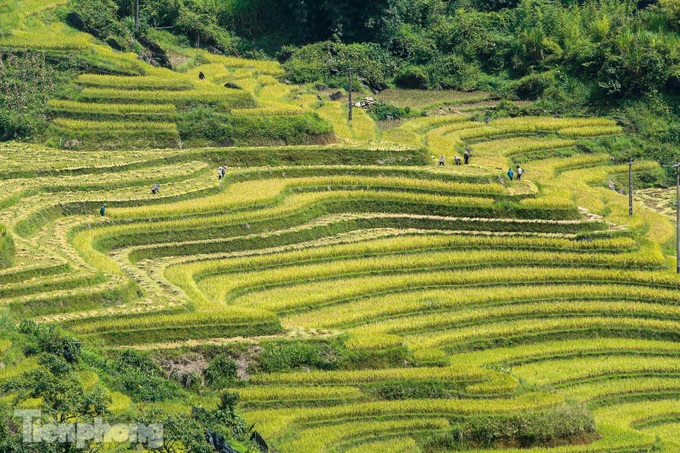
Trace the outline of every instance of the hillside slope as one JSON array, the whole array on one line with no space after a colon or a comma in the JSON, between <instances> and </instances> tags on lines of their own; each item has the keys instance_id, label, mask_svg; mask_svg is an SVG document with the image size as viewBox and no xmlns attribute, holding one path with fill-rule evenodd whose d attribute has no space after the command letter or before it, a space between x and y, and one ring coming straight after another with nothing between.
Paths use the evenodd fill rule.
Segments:
<instances>
[{"instance_id":1,"label":"hillside slope","mask_svg":"<svg viewBox=\"0 0 680 453\"><path fill-rule=\"evenodd\" d=\"M112 395L108 407L114 420L131 420L153 409L191 419L193 406L215 409L224 390L239 397L238 413L280 452L480 451L599 452L679 451L677 425L680 361L678 310L680 279L664 249L675 233L669 219L636 202L634 217L628 218L627 197L605 187L609 180L629 171L601 150L624 130L609 118L515 117L480 121L464 112L410 119L384 131L361 109L351 123L345 120L343 104L311 89L282 83L278 64L204 55L210 62L181 73L155 68L54 23L45 22L45 10L28 1L11 35L0 38L0 47L90 51L108 67L125 67L125 76L79 75L80 98L49 101L56 118L51 126L73 150L16 142L0 144L0 234L7 237L0 261L0 303L2 314L0 392L4 404L46 408L48 396L21 394L16 383L47 363L22 342L28 327L15 328L22 319L55 324L81 341L84 352L77 380L88 389L98 383ZM271 118L321 118L333 127L334 145L190 148L174 115L186 103L225 110L248 135ZM173 393L120 378L114 366L130 350L147 352L166 380L178 383ZM637 175L659 171L656 162L636 162ZM454 155L472 148L470 165L454 165ZM526 170L521 180L510 181L505 172L520 165ZM230 433L247 448L247 435L234 428ZM175 451L188 450L185 437ZM227 166L224 178L218 178L218 167Z\"/></svg>"}]
</instances>

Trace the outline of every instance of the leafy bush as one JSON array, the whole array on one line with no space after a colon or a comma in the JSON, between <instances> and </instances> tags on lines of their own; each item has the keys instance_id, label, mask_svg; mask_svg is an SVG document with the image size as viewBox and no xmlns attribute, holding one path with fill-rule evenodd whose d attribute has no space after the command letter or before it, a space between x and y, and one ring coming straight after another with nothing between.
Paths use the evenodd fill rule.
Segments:
<instances>
[{"instance_id":1,"label":"leafy bush","mask_svg":"<svg viewBox=\"0 0 680 453\"><path fill-rule=\"evenodd\" d=\"M74 363L80 360L80 342L66 334L54 325L37 324L32 321L26 320L21 323L18 331L26 336L26 342L24 346L24 352L27 356L45 354L51 354L62 358L69 363Z\"/></svg>"},{"instance_id":2,"label":"leafy bush","mask_svg":"<svg viewBox=\"0 0 680 453\"><path fill-rule=\"evenodd\" d=\"M429 82L429 78L425 69L421 66L407 65L398 70L394 80L399 87L410 89L427 89Z\"/></svg>"},{"instance_id":3,"label":"leafy bush","mask_svg":"<svg viewBox=\"0 0 680 453\"><path fill-rule=\"evenodd\" d=\"M150 402L162 401L176 397L179 389L176 384L163 378L160 368L151 360L150 356L142 353L131 350L126 350L120 356L113 366L113 371L115 378L113 383L116 388L128 395L135 401Z\"/></svg>"},{"instance_id":4,"label":"leafy bush","mask_svg":"<svg viewBox=\"0 0 680 453\"><path fill-rule=\"evenodd\" d=\"M331 87L348 87L347 71L350 66L353 70L356 79L354 88L360 88L359 82L363 82L373 89L380 90L387 88L387 79L394 74L395 64L392 57L377 44L344 44L332 42L319 42L292 51L288 60L284 65L289 78L296 83L308 83L321 82Z\"/></svg>"},{"instance_id":5,"label":"leafy bush","mask_svg":"<svg viewBox=\"0 0 680 453\"><path fill-rule=\"evenodd\" d=\"M386 120L396 120L415 116L410 107L407 106L402 108L394 105L382 102L379 102L370 108L369 114L377 120L383 121Z\"/></svg>"},{"instance_id":6,"label":"leafy bush","mask_svg":"<svg viewBox=\"0 0 680 453\"><path fill-rule=\"evenodd\" d=\"M87 25L102 32L102 38L119 34L121 30L120 24L116 21L118 7L114 0L69 0L68 9L78 13Z\"/></svg>"},{"instance_id":7,"label":"leafy bush","mask_svg":"<svg viewBox=\"0 0 680 453\"><path fill-rule=\"evenodd\" d=\"M467 62L457 55L451 55L437 59L427 67L429 79L429 88L439 88L465 90L474 88L476 81L480 74L480 71L476 64Z\"/></svg>"},{"instance_id":8,"label":"leafy bush","mask_svg":"<svg viewBox=\"0 0 680 453\"><path fill-rule=\"evenodd\" d=\"M222 354L214 358L203 372L203 374L206 384L215 388L225 387L234 382L237 378L237 366L235 362L227 356Z\"/></svg>"}]
</instances>

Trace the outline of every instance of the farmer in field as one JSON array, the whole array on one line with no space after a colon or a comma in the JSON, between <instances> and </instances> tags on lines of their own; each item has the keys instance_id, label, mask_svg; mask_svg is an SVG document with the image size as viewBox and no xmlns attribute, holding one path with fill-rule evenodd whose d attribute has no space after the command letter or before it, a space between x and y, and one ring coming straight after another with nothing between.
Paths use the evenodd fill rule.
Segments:
<instances>
[{"instance_id":1,"label":"farmer in field","mask_svg":"<svg viewBox=\"0 0 680 453\"><path fill-rule=\"evenodd\" d=\"M107 205L103 204L102 205L100 209L100 214L101 216L105 216L106 206Z\"/></svg>"},{"instance_id":2,"label":"farmer in field","mask_svg":"<svg viewBox=\"0 0 680 453\"><path fill-rule=\"evenodd\" d=\"M201 70L199 73L199 79L201 80L205 80L205 76L203 72Z\"/></svg>"},{"instance_id":3,"label":"farmer in field","mask_svg":"<svg viewBox=\"0 0 680 453\"><path fill-rule=\"evenodd\" d=\"M160 185L161 184L156 184L152 187L151 191L154 195L159 193Z\"/></svg>"},{"instance_id":4,"label":"farmer in field","mask_svg":"<svg viewBox=\"0 0 680 453\"><path fill-rule=\"evenodd\" d=\"M513 168L509 168L507 175L508 175L510 181L512 181L514 177L514 173L512 169Z\"/></svg>"},{"instance_id":5,"label":"farmer in field","mask_svg":"<svg viewBox=\"0 0 680 453\"><path fill-rule=\"evenodd\" d=\"M466 165L469 164L470 157L471 155L471 151L472 151L470 147L467 147L465 150L463 157L464 157L464 162Z\"/></svg>"},{"instance_id":6,"label":"farmer in field","mask_svg":"<svg viewBox=\"0 0 680 453\"><path fill-rule=\"evenodd\" d=\"M445 166L445 156L443 155L442 154L439 160L439 166Z\"/></svg>"},{"instance_id":7,"label":"farmer in field","mask_svg":"<svg viewBox=\"0 0 680 453\"><path fill-rule=\"evenodd\" d=\"M455 163L455 165L461 165L461 158L457 155L455 155L454 157Z\"/></svg>"},{"instance_id":8,"label":"farmer in field","mask_svg":"<svg viewBox=\"0 0 680 453\"><path fill-rule=\"evenodd\" d=\"M218 169L218 180L222 180L224 176L225 172L225 171L224 167L220 166Z\"/></svg>"},{"instance_id":9,"label":"farmer in field","mask_svg":"<svg viewBox=\"0 0 680 453\"><path fill-rule=\"evenodd\" d=\"M517 181L520 181L523 173L524 173L524 170L519 166L521 165L517 165L516 178Z\"/></svg>"}]
</instances>

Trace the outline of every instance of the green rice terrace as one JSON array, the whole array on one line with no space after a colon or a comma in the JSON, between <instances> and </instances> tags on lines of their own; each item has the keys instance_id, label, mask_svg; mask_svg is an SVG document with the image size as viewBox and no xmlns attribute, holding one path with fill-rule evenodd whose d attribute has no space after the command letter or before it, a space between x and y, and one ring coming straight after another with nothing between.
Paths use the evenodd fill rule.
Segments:
<instances>
[{"instance_id":1,"label":"green rice terrace","mask_svg":"<svg viewBox=\"0 0 680 453\"><path fill-rule=\"evenodd\" d=\"M51 18L51 10L66 1L21 1L21 13L8 6L0 16L14 31L0 36L0 48L82 53L106 71L84 72L76 78L77 96L49 99L50 126L43 144L13 141L0 146L0 407L42 409L52 415L69 413L51 397L25 387L37 375L69 383L83 395L103 395L105 419L129 421L160 414L170 420L192 420L198 407L209 413L230 409L243 424L229 427L230 445L242 452L260 450L250 439L253 429L277 452L403 452L488 451L553 453L680 451L680 282L673 257L674 227L671 218L636 199L634 217L628 218L628 197L606 188L608 180L627 180L628 166L612 161L599 144L628 132L612 118L525 116L480 121L475 113L495 107L488 94L449 94L417 101L435 111L385 127L359 108L348 123L346 100L329 100L330 91L286 83L279 63L220 56L189 48L185 55L203 62L182 72L154 67ZM182 111L189 105L202 105L224 119L229 140L184 132ZM75 338L80 357L62 370L39 353ZM98 451L197 451L180 435L163 449L105 442ZM636 174L657 172L657 162L637 161ZM505 173L520 164L526 169L522 180L510 181ZM468 146L472 149L470 165L453 165ZM386 93L395 104L411 94ZM19 426L9 414L6 426Z\"/></svg>"}]
</instances>

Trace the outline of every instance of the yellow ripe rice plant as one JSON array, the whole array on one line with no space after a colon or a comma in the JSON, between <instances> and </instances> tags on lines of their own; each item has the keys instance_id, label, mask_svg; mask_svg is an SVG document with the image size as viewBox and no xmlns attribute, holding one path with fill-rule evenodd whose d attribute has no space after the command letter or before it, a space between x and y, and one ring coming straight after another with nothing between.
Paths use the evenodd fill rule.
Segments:
<instances>
[{"instance_id":1,"label":"yellow ripe rice plant","mask_svg":"<svg viewBox=\"0 0 680 453\"><path fill-rule=\"evenodd\" d=\"M479 143L472 145L473 151L475 155L500 155L508 157L517 155L529 152L545 150L566 148L574 146L576 141L560 138L523 137L519 138L515 138L495 140Z\"/></svg>"},{"instance_id":2,"label":"yellow ripe rice plant","mask_svg":"<svg viewBox=\"0 0 680 453\"><path fill-rule=\"evenodd\" d=\"M84 390L88 391L92 388L99 383L99 376L96 372L90 371L81 371L77 373L78 379L82 385Z\"/></svg>"},{"instance_id":3,"label":"yellow ripe rice plant","mask_svg":"<svg viewBox=\"0 0 680 453\"><path fill-rule=\"evenodd\" d=\"M147 314L143 316L123 318L105 318L83 321L73 325L69 328L79 334L93 334L110 331L122 331L148 329L197 326L254 323L268 322L276 320L272 313L262 310L241 309L234 307L228 310L205 312L192 312L173 314Z\"/></svg>"},{"instance_id":4,"label":"yellow ripe rice plant","mask_svg":"<svg viewBox=\"0 0 680 453\"><path fill-rule=\"evenodd\" d=\"M423 330L443 329L459 325L481 324L487 321L496 322L504 318L527 318L539 316L598 315L625 316L638 316L664 318L677 317L680 308L659 304L609 301L605 302L589 301L579 301L577 302L558 302L519 304L515 305L449 312L441 312L383 321L369 324L354 331L354 335L360 336L365 333L369 332L374 335L381 333L387 334Z\"/></svg>"},{"instance_id":5,"label":"yellow ripe rice plant","mask_svg":"<svg viewBox=\"0 0 680 453\"><path fill-rule=\"evenodd\" d=\"M291 104L276 102L262 102L260 107L241 109L235 109L231 110L231 114L238 116L281 116L296 115L304 113L303 109Z\"/></svg>"},{"instance_id":6,"label":"yellow ripe rice plant","mask_svg":"<svg viewBox=\"0 0 680 453\"><path fill-rule=\"evenodd\" d=\"M256 307L266 307L275 311L282 311L331 303L380 293L409 290L425 287L468 285L509 284L536 283L622 283L648 286L667 285L674 288L677 284L673 275L659 272L631 271L616 269L549 268L530 267L496 267L477 270L473 272L456 270L444 271L415 272L407 269L403 273L375 276L351 277L258 291L245 294L236 298L233 304Z\"/></svg>"},{"instance_id":7,"label":"yellow ripe rice plant","mask_svg":"<svg viewBox=\"0 0 680 453\"><path fill-rule=\"evenodd\" d=\"M234 81L235 84L244 90L252 94L256 92L260 85L255 78L249 77L239 78Z\"/></svg>"},{"instance_id":8,"label":"yellow ripe rice plant","mask_svg":"<svg viewBox=\"0 0 680 453\"><path fill-rule=\"evenodd\" d=\"M619 126L589 126L585 127L573 127L561 129L557 132L561 135L577 137L590 137L612 135L618 135L623 133L623 129Z\"/></svg>"},{"instance_id":9,"label":"yellow ripe rice plant","mask_svg":"<svg viewBox=\"0 0 680 453\"><path fill-rule=\"evenodd\" d=\"M630 330L674 331L680 327L680 323L674 321L650 319L643 319L632 317L602 317L591 316L587 317L547 318L527 319L478 325L451 330L419 334L405 337L405 343L411 348L417 349L437 347L459 343L520 335L526 335L556 331L580 331L609 329Z\"/></svg>"},{"instance_id":10,"label":"yellow ripe rice plant","mask_svg":"<svg viewBox=\"0 0 680 453\"><path fill-rule=\"evenodd\" d=\"M126 395L122 393L113 391L110 394L112 401L108 408L113 414L118 414L122 413L128 409L132 404L132 400Z\"/></svg>"},{"instance_id":11,"label":"yellow ripe rice plant","mask_svg":"<svg viewBox=\"0 0 680 453\"><path fill-rule=\"evenodd\" d=\"M374 333L369 331L364 331L357 334L352 333L349 338L344 344L350 349L358 351L367 351L371 350L376 351L401 347L403 346L403 339L396 335L378 333Z\"/></svg>"},{"instance_id":12,"label":"yellow ripe rice plant","mask_svg":"<svg viewBox=\"0 0 680 453\"><path fill-rule=\"evenodd\" d=\"M193 88L192 84L187 80L180 78L170 76L171 72L168 77L150 76L117 76L107 75L85 74L78 77L77 82L85 86L98 87L103 87L117 89L146 90L187 90Z\"/></svg>"},{"instance_id":13,"label":"yellow ripe rice plant","mask_svg":"<svg viewBox=\"0 0 680 453\"><path fill-rule=\"evenodd\" d=\"M278 434L275 426L297 423L326 421L362 417L402 416L425 415L448 416L464 416L494 414L510 414L533 410L547 409L563 403L561 395L535 393L526 393L514 398L492 399L434 399L370 402L324 408L302 408L247 412L248 419L262 427L267 425L267 421L272 419L276 421L271 429L266 430L269 436Z\"/></svg>"},{"instance_id":14,"label":"yellow ripe rice plant","mask_svg":"<svg viewBox=\"0 0 680 453\"><path fill-rule=\"evenodd\" d=\"M54 122L55 125L70 131L139 131L160 132L177 132L177 127L174 123L164 122L150 122L128 121L90 121L82 120L56 119Z\"/></svg>"},{"instance_id":15,"label":"yellow ripe rice plant","mask_svg":"<svg viewBox=\"0 0 680 453\"><path fill-rule=\"evenodd\" d=\"M407 145L418 146L422 146L423 144L422 138L416 133L410 130L406 130L401 128L393 128L395 129L390 129L383 132L382 137L382 141L393 142Z\"/></svg>"},{"instance_id":16,"label":"yellow ripe rice plant","mask_svg":"<svg viewBox=\"0 0 680 453\"><path fill-rule=\"evenodd\" d=\"M664 374L677 374L680 369L680 357L624 355L617 355L611 354L604 359L600 357L588 357L540 361L514 367L513 373L523 379L541 385L553 385L567 382L584 380L609 375L632 374L655 374L662 378Z\"/></svg>"},{"instance_id":17,"label":"yellow ripe rice plant","mask_svg":"<svg viewBox=\"0 0 680 453\"><path fill-rule=\"evenodd\" d=\"M252 102L250 95L240 90L232 89L196 89L181 91L157 90L138 91L130 90L120 90L108 88L91 88L87 87L82 91L81 96L83 99L91 101L99 101L101 100L109 102L113 100L143 103L161 103L166 102L171 103L194 102L224 102L234 104Z\"/></svg>"},{"instance_id":18,"label":"yellow ripe rice plant","mask_svg":"<svg viewBox=\"0 0 680 453\"><path fill-rule=\"evenodd\" d=\"M342 102L335 102L327 101L322 107L317 110L318 115L324 120L331 124L337 137L347 140L351 140L354 136L351 128L347 120L347 115L344 110Z\"/></svg>"},{"instance_id":19,"label":"yellow ripe rice plant","mask_svg":"<svg viewBox=\"0 0 680 453\"><path fill-rule=\"evenodd\" d=\"M629 377L625 378L601 380L597 380L592 382L578 383L560 388L560 392L573 398L586 401L609 397L624 396L628 394L641 394L646 393L650 394L668 392L676 392L680 391L680 381L675 377Z\"/></svg>"},{"instance_id":20,"label":"yellow ripe rice plant","mask_svg":"<svg viewBox=\"0 0 680 453\"><path fill-rule=\"evenodd\" d=\"M406 432L410 433L422 431L443 430L449 426L449 422L443 418L414 418L406 420L372 421L367 421L360 423L351 422L298 430L297 439L289 442L282 443L280 447L281 452L321 452L326 451L338 443L353 441L363 438L371 438L389 433L400 434Z\"/></svg>"},{"instance_id":21,"label":"yellow ripe rice plant","mask_svg":"<svg viewBox=\"0 0 680 453\"><path fill-rule=\"evenodd\" d=\"M281 101L285 99L295 88L294 86L277 83L274 84L266 85L261 88L257 93L258 98L268 102L275 101Z\"/></svg>"},{"instance_id":22,"label":"yellow ripe rice plant","mask_svg":"<svg viewBox=\"0 0 680 453\"><path fill-rule=\"evenodd\" d=\"M263 86L271 85L275 85L279 84L279 81L275 78L270 75L262 75L257 78L258 83Z\"/></svg>"},{"instance_id":23,"label":"yellow ripe rice plant","mask_svg":"<svg viewBox=\"0 0 680 453\"><path fill-rule=\"evenodd\" d=\"M435 192L478 196L501 195L505 189L497 185L472 184L436 181L420 181L407 178L378 178L343 176L322 177L259 180L232 184L220 193L195 200L190 200L154 206L144 206L111 210L111 216L116 218L151 217L161 216L166 217L185 214L194 214L202 212L215 212L267 203L272 201L287 189L306 188L336 188L340 187L352 189L368 188L385 189L423 189ZM449 204L453 206L488 206L494 201L488 198L468 197L410 193L362 191L362 193L353 195L361 199L390 199L418 203ZM350 197L340 190L326 194L325 198L335 198L339 201Z\"/></svg>"},{"instance_id":24,"label":"yellow ripe rice plant","mask_svg":"<svg viewBox=\"0 0 680 453\"><path fill-rule=\"evenodd\" d=\"M649 435L645 435L637 431L633 431L604 423L600 424L598 422L597 431L601 438L591 443L584 445L574 445L540 448L542 447L526 448L520 448L502 449L503 453L601 453L624 452L633 452L650 451L656 442L656 437ZM465 450L466 453L498 453L499 449L475 449L473 450Z\"/></svg>"},{"instance_id":25,"label":"yellow ripe rice plant","mask_svg":"<svg viewBox=\"0 0 680 453\"><path fill-rule=\"evenodd\" d=\"M630 338L599 338L597 339L584 339L553 341L515 346L516 347L498 348L457 354L451 358L451 364L468 364L472 366L482 366L495 365L512 366L513 363L538 359L545 357L572 355L577 356L593 354L618 353L639 353L680 354L680 346L676 343L665 341Z\"/></svg>"},{"instance_id":26,"label":"yellow ripe rice plant","mask_svg":"<svg viewBox=\"0 0 680 453\"><path fill-rule=\"evenodd\" d=\"M222 295L226 296L238 290L278 284L289 285L295 282L310 280L317 281L340 276L374 272L417 271L487 265L501 266L510 264L521 265L553 265L557 263L573 266L606 266L626 268L631 267L658 267L666 264L661 255L653 260L640 254L592 255L577 253L554 253L548 252L479 250L472 257L468 251L441 252L436 251L419 254L392 255L346 260L336 260L314 266L306 265L239 274L228 274L207 279L199 284L205 293L215 294L216 300L223 300Z\"/></svg>"},{"instance_id":27,"label":"yellow ripe rice plant","mask_svg":"<svg viewBox=\"0 0 680 453\"><path fill-rule=\"evenodd\" d=\"M85 113L100 114L140 115L145 114L171 114L175 112L176 108L174 104L109 104L80 102L63 100L50 100L47 105L53 110L59 112Z\"/></svg>"},{"instance_id":28,"label":"yellow ripe rice plant","mask_svg":"<svg viewBox=\"0 0 680 453\"><path fill-rule=\"evenodd\" d=\"M624 403L613 406L600 408L593 411L597 423L605 423L624 428L628 428L636 422L671 416L676 418L680 412L680 401L676 399L659 399L652 401L644 401Z\"/></svg>"},{"instance_id":29,"label":"yellow ripe rice plant","mask_svg":"<svg viewBox=\"0 0 680 453\"><path fill-rule=\"evenodd\" d=\"M388 440L363 443L346 451L346 453L364 453L368 451L375 453L420 453L421 451L414 439L410 437L403 438L399 437Z\"/></svg>"},{"instance_id":30,"label":"yellow ripe rice plant","mask_svg":"<svg viewBox=\"0 0 680 453\"><path fill-rule=\"evenodd\" d=\"M235 390L243 401L252 402L283 401L309 401L332 400L354 400L361 399L366 397L359 388L346 386L282 386L268 385L266 386L251 386L241 389Z\"/></svg>"},{"instance_id":31,"label":"yellow ripe rice plant","mask_svg":"<svg viewBox=\"0 0 680 453\"><path fill-rule=\"evenodd\" d=\"M373 119L369 116L365 110L355 108L353 111L353 119L350 124L353 134L353 139L361 141L371 141L375 140L376 134L376 125Z\"/></svg>"},{"instance_id":32,"label":"yellow ripe rice plant","mask_svg":"<svg viewBox=\"0 0 680 453\"><path fill-rule=\"evenodd\" d=\"M375 382L399 380L406 381L418 381L441 380L449 382L474 382L483 380L487 375L484 370L461 366L457 367L436 367L402 368L371 369L363 370L314 371L304 372L258 374L252 377L251 384L269 385L273 384L280 385L344 385L353 386Z\"/></svg>"},{"instance_id":33,"label":"yellow ripe rice plant","mask_svg":"<svg viewBox=\"0 0 680 453\"><path fill-rule=\"evenodd\" d=\"M38 368L38 361L36 357L32 357L23 360L15 365L8 364L3 368L0 369L0 383L5 382L18 376L24 373Z\"/></svg>"}]
</instances>

